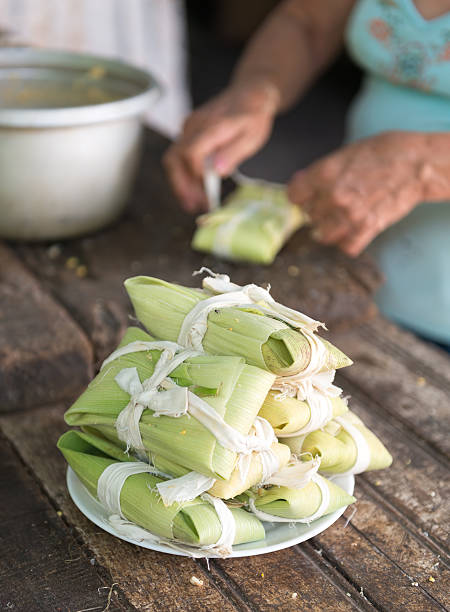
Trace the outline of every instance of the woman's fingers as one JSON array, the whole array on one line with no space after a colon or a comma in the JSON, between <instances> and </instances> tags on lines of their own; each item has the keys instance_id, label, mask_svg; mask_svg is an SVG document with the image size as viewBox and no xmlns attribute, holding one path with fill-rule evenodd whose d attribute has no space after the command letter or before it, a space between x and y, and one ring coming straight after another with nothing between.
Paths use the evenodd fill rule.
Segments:
<instances>
[{"instance_id":1,"label":"woman's fingers","mask_svg":"<svg viewBox=\"0 0 450 612\"><path fill-rule=\"evenodd\" d=\"M314 239L323 244L329 245L334 244L340 240L344 239L352 231L353 227L349 221L344 216L330 213L330 215L319 223L314 224L313 235Z\"/></svg>"},{"instance_id":2,"label":"woman's fingers","mask_svg":"<svg viewBox=\"0 0 450 612\"><path fill-rule=\"evenodd\" d=\"M311 216L317 230L314 237L320 242L327 244L334 244L344 239L346 236L358 231L358 228L363 227L366 223L371 214L371 210L373 203L367 201L368 207L361 206L359 198L348 201L348 205L344 206L335 198L333 193L322 195L320 204L313 208Z\"/></svg>"},{"instance_id":3,"label":"woman's fingers","mask_svg":"<svg viewBox=\"0 0 450 612\"><path fill-rule=\"evenodd\" d=\"M390 224L382 217L382 208L386 203L392 206L396 203L390 200L389 195L386 195L384 199L380 201L371 202L371 205L367 207L364 214L360 219L351 232L337 242L340 249L349 255L354 257L360 254L377 235Z\"/></svg>"},{"instance_id":4,"label":"woman's fingers","mask_svg":"<svg viewBox=\"0 0 450 612\"><path fill-rule=\"evenodd\" d=\"M181 200L185 208L194 211L206 201L202 184L205 162L208 157L212 157L217 172L222 176L228 176L239 163L252 154L264 143L270 132L277 106L273 103L267 104L267 97L273 98L273 92L258 86L235 86L225 90L215 98L195 111L186 119L180 139L169 151L165 157L164 163L175 192Z\"/></svg>"},{"instance_id":5,"label":"woman's fingers","mask_svg":"<svg viewBox=\"0 0 450 612\"><path fill-rule=\"evenodd\" d=\"M249 133L248 121L243 116L238 118L225 118L203 130L199 132L191 132L189 136L183 135L179 142L170 148L164 159L171 183L176 194L180 199L184 208L193 212L206 203L202 182L205 161L208 156L213 156L215 168L221 176L229 176L239 164L257 150L267 138L270 130L270 126L260 126L260 130L253 130L253 134Z\"/></svg>"},{"instance_id":6,"label":"woman's fingers","mask_svg":"<svg viewBox=\"0 0 450 612\"><path fill-rule=\"evenodd\" d=\"M354 232L338 242L339 248L351 257L355 257L359 255L373 239L378 233L373 228L365 226Z\"/></svg>"},{"instance_id":7,"label":"woman's fingers","mask_svg":"<svg viewBox=\"0 0 450 612\"><path fill-rule=\"evenodd\" d=\"M261 127L261 131L251 134L244 129L237 133L234 139L231 140L217 149L214 154L214 162L216 170L223 176L228 176L245 160L261 148L268 138L269 134L269 129L265 127Z\"/></svg>"},{"instance_id":8,"label":"woman's fingers","mask_svg":"<svg viewBox=\"0 0 450 612\"><path fill-rule=\"evenodd\" d=\"M257 148L246 137L243 120L222 119L221 121L199 132L191 132L189 136L183 135L181 139L169 149L164 158L164 164L168 173L174 192L181 201L183 208L191 212L195 212L206 204L206 198L202 183L205 161L208 156L213 155L217 171L223 176L230 174L236 165Z\"/></svg>"},{"instance_id":9,"label":"woman's fingers","mask_svg":"<svg viewBox=\"0 0 450 612\"><path fill-rule=\"evenodd\" d=\"M306 170L301 170L295 173L288 184L287 191L288 197L290 201L301 206L309 213L310 204L312 203L318 187L310 171Z\"/></svg>"},{"instance_id":10,"label":"woman's fingers","mask_svg":"<svg viewBox=\"0 0 450 612\"><path fill-rule=\"evenodd\" d=\"M421 180L417 175L417 157L410 145L411 136L404 133L386 132L386 133L353 143L317 162L304 171L295 175L288 188L291 200L302 205L310 215L316 239L324 244L336 244L349 255L356 256L381 232L404 216L419 203L423 192ZM412 142L417 142L415 135Z\"/></svg>"},{"instance_id":11,"label":"woman's fingers","mask_svg":"<svg viewBox=\"0 0 450 612\"><path fill-rule=\"evenodd\" d=\"M193 213L206 206L206 197L200 180L189 171L184 162L183 157L180 153L177 145L172 145L163 158L163 162L167 172L174 192L180 201L183 208L188 212Z\"/></svg>"},{"instance_id":12,"label":"woman's fingers","mask_svg":"<svg viewBox=\"0 0 450 612\"><path fill-rule=\"evenodd\" d=\"M201 177L203 173L205 160L209 155L214 155L217 150L222 148L235 139L244 132L245 123L242 118L236 119L231 119L225 118L205 128L188 139L182 138L179 143L179 149L184 159L185 163L189 168L193 175ZM221 168L216 168L219 172Z\"/></svg>"},{"instance_id":13,"label":"woman's fingers","mask_svg":"<svg viewBox=\"0 0 450 612\"><path fill-rule=\"evenodd\" d=\"M313 238L319 242L329 245L338 243L349 238L362 227L367 208L361 205L361 195L356 189L348 188L339 179L339 173L344 161L340 154L335 154L317 162L306 169L295 174L288 188L288 194L291 200L300 204L309 215L313 225Z\"/></svg>"}]
</instances>

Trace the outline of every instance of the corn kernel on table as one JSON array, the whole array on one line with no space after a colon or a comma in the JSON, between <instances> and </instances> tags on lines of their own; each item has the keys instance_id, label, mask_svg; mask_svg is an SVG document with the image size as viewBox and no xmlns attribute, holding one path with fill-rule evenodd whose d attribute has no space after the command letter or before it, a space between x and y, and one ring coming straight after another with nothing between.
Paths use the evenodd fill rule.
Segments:
<instances>
[{"instance_id":1,"label":"corn kernel on table","mask_svg":"<svg viewBox=\"0 0 450 612\"><path fill-rule=\"evenodd\" d=\"M370 297L381 279L368 257L351 261L335 251L313 245L304 231L298 232L270 268L225 264L188 249L195 222L180 212L167 186L159 159L168 142L148 130L144 160L133 199L125 214L115 225L95 235L61 244L31 245L0 244L0 609L23 611L149 610L287 611L404 610L421 612L446 609L449 603L446 543L449 510L444 488L448 481L450 362L448 354L389 323L376 313ZM59 435L67 429L62 414L90 380L129 323L130 308L122 284L126 277L146 273L189 285L191 272L205 265L228 274L238 283L270 281L275 298L329 324L329 337L356 362L336 377L351 395L353 408L385 443L395 457L392 468L356 477L356 502L332 527L306 543L262 556L210 561L210 571L203 560L172 556L138 548L116 539L89 522L70 501L65 482L66 463L55 447Z\"/></svg>"}]
</instances>

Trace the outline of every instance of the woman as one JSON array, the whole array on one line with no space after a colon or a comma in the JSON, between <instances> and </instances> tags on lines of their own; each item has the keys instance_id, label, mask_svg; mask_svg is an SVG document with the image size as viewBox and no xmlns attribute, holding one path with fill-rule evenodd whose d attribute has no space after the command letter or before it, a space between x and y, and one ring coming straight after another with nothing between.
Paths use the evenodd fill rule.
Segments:
<instances>
[{"instance_id":1,"label":"woman","mask_svg":"<svg viewBox=\"0 0 450 612\"><path fill-rule=\"evenodd\" d=\"M351 256L356 256L369 245L386 277L386 283L377 297L380 308L389 317L431 339L450 344L450 252L449 244L450 201L450 0L317 0L313 2L286 0L276 9L250 43L227 89L187 118L181 138L168 151L165 162L174 189L187 211L195 212L206 205L201 179L205 158L212 155L217 171L223 176L230 174L238 164L258 150L268 139L276 114L291 106L305 91L312 81L334 58L340 49L344 38L353 57L367 72L365 83L351 110L347 145L293 175L288 187L290 199L305 208L313 219L315 239L325 244L334 244Z\"/></svg>"}]
</instances>

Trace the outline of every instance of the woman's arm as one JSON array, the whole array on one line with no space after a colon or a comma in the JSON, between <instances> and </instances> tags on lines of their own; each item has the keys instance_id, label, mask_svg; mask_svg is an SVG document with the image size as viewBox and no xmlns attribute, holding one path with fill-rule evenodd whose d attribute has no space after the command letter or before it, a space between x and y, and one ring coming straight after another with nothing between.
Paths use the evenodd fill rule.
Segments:
<instances>
[{"instance_id":1,"label":"woman's arm","mask_svg":"<svg viewBox=\"0 0 450 612\"><path fill-rule=\"evenodd\" d=\"M307 2L300 0L285 0L269 17L251 41L236 69L230 84L221 94L194 112L187 120L178 142L169 149L164 160L173 188L186 209L194 211L206 203L201 180L205 158L212 155L216 170L223 176L229 175L238 164L261 148L269 137L275 115L293 103L304 91L318 73L333 59L342 41L345 24L354 0L318 0Z\"/></svg>"},{"instance_id":2,"label":"woman's arm","mask_svg":"<svg viewBox=\"0 0 450 612\"><path fill-rule=\"evenodd\" d=\"M301 205L308 211L315 226L314 234L317 240L325 244L335 244L351 256L356 256L382 231L408 214L418 203L425 202L450 200L450 133L432 133L395 131L385 133L348 145L295 174L289 185L289 195L291 200Z\"/></svg>"},{"instance_id":3,"label":"woman's arm","mask_svg":"<svg viewBox=\"0 0 450 612\"><path fill-rule=\"evenodd\" d=\"M231 85L241 85L252 86L256 88L266 86L272 89L277 98L276 111L285 110L299 98L314 79L334 58L341 46L346 22L355 0L317 0L310 2L295 0L286 0L273 12L251 40L235 70Z\"/></svg>"}]
</instances>

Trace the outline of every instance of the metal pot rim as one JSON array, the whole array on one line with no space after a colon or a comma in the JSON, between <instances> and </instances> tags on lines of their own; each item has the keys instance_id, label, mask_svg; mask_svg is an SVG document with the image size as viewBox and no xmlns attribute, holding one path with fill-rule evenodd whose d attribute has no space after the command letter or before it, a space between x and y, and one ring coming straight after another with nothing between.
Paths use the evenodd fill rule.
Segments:
<instances>
[{"instance_id":1,"label":"metal pot rim","mask_svg":"<svg viewBox=\"0 0 450 612\"><path fill-rule=\"evenodd\" d=\"M71 52L39 49L28 47L0 47L0 85L1 83L1 69L12 70L20 68L55 69L55 81L58 73L65 68L82 72L99 65L106 70L107 75L133 84L137 92L133 95L124 95L121 99L110 102L53 108L20 108L0 107L0 127L43 128L76 126L122 119L142 113L162 94L162 88L155 78L148 72L124 62L99 56Z\"/></svg>"}]
</instances>

